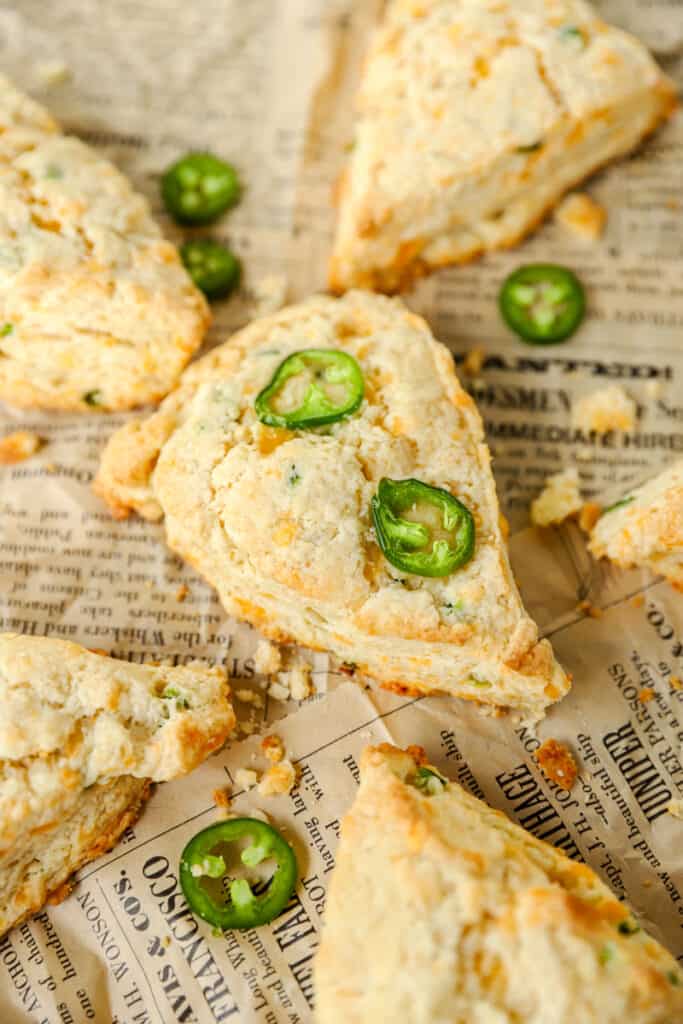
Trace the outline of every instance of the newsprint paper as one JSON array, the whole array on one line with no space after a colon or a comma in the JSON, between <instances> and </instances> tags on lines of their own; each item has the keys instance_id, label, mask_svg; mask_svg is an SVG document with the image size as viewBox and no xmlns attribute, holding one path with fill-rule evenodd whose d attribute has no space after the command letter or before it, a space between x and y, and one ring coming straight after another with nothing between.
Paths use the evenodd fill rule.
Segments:
<instances>
[{"instance_id":1,"label":"newsprint paper","mask_svg":"<svg viewBox=\"0 0 683 1024\"><path fill-rule=\"evenodd\" d=\"M540 531L528 530L528 505L549 472L576 465L585 495L617 493L683 453L683 174L683 117L681 113L636 155L596 177L587 187L608 211L607 230L600 242L582 247L551 221L519 250L433 276L408 297L461 362L473 346L484 350L482 372L465 379L485 418L502 505L515 530L511 555L526 603L574 679L574 689L534 732L511 716L495 719L449 698L399 699L344 675L322 655L310 656L316 693L299 707L272 699L255 669L256 632L225 617L211 590L162 546L162 528L135 520L115 523L89 491L100 449L125 416L79 417L2 412L2 428L36 430L47 442L35 458L0 470L0 629L64 638L132 660L209 658L227 667L234 691L252 690L264 705L235 701L244 726L277 732L298 769L298 786L286 797L239 791L239 768L264 768L257 735L234 742L187 779L158 787L140 820L111 854L84 868L72 896L0 939L0 1024L146 1024L150 1022L311 1022L314 1010L312 969L342 817L355 796L360 751L371 742L419 743L443 771L538 835L591 865L683 963L683 822L675 814L683 794L683 599L667 585L640 572L617 572L591 562L577 527ZM1 68L51 109L66 128L105 152L148 195L170 238L182 239L159 207L158 175L174 159L191 149L210 149L236 163L246 187L243 201L213 232L240 252L246 271L239 297L216 307L210 345L254 314L322 287L333 221L330 193L353 139L351 99L380 0L13 0L0 7ZM190 836L219 817L211 794L231 787L234 812L266 815L296 847L301 879L291 906L268 928L217 936L190 913L178 886L178 856ZM578 336L559 348L532 350L513 340L498 320L495 299L501 278L514 265L539 259L572 266L587 285L590 312ZM641 35L671 75L683 82L683 3L679 0L606 0L598 5L607 17ZM570 426L574 399L609 382L623 386L639 404L637 429L600 436ZM570 794L540 776L532 754L548 736L570 745L581 771Z\"/></svg>"}]
</instances>

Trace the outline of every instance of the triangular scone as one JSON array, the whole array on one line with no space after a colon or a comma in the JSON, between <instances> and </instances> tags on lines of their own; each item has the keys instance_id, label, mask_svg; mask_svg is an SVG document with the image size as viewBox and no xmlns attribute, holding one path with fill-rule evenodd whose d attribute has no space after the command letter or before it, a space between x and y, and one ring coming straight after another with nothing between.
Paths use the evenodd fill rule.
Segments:
<instances>
[{"instance_id":1,"label":"triangular scone","mask_svg":"<svg viewBox=\"0 0 683 1024\"><path fill-rule=\"evenodd\" d=\"M390 292L406 287L415 277L439 267L469 260L485 251L515 244L532 229L567 190L610 160L629 151L675 107L675 90L638 40L600 20L589 5L578 0L391 0L371 46L358 99L358 120L350 166L341 181L339 219L330 273L331 288L369 287Z\"/></svg>"},{"instance_id":2,"label":"triangular scone","mask_svg":"<svg viewBox=\"0 0 683 1024\"><path fill-rule=\"evenodd\" d=\"M670 954L638 927L633 917L591 870L534 837L453 783L430 779L409 754L385 745L365 750L361 764L361 784L355 803L343 822L336 867L328 891L322 940L315 963L316 1021L320 1024L375 1024L380 1021L425 1024L674 1024L683 1020L683 972Z\"/></svg>"},{"instance_id":3,"label":"triangular scone","mask_svg":"<svg viewBox=\"0 0 683 1024\"><path fill-rule=\"evenodd\" d=\"M605 557L622 567L642 566L664 576L677 588L683 589L683 459L679 459L663 472L631 491L623 498L605 510L591 531L590 550L596 558Z\"/></svg>"},{"instance_id":4,"label":"triangular scone","mask_svg":"<svg viewBox=\"0 0 683 1024\"><path fill-rule=\"evenodd\" d=\"M570 683L523 608L510 568L481 420L473 402L456 379L451 353L433 338L426 324L398 300L353 291L341 299L317 297L250 325L186 371L181 385L149 420L129 423L112 437L103 457L95 489L119 515L133 509L150 518L164 517L168 544L215 586L227 611L258 626L268 635L331 651L385 683L422 694L436 690L537 715L566 692ZM439 579L399 571L382 556L371 523L370 504L381 478L415 478L448 491L462 501L474 516L476 533L473 558L462 567ZM321 431L292 431L262 424L255 413L255 398L287 355L309 348L336 348L356 358L365 380L365 399L353 414Z\"/></svg>"},{"instance_id":5,"label":"triangular scone","mask_svg":"<svg viewBox=\"0 0 683 1024\"><path fill-rule=\"evenodd\" d=\"M78 139L64 136L48 112L0 75L0 398L17 406L93 411L129 408L160 399L176 384L178 376L200 344L209 319L208 306L182 266L176 248L164 240L146 202L112 164Z\"/></svg>"},{"instance_id":6,"label":"triangular scone","mask_svg":"<svg viewBox=\"0 0 683 1024\"><path fill-rule=\"evenodd\" d=\"M108 850L137 816L153 781L166 781L191 771L224 742L235 723L224 671L199 664L177 668L134 665L95 654L73 643L0 633L0 935L28 915L38 910L84 864Z\"/></svg>"}]
</instances>

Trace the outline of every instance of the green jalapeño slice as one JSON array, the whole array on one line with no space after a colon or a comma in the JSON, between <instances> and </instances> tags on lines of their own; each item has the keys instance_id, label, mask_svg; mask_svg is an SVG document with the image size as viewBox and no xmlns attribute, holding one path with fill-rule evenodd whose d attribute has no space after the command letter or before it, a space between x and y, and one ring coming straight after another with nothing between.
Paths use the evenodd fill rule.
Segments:
<instances>
[{"instance_id":1,"label":"green jalape\u00f1o slice","mask_svg":"<svg viewBox=\"0 0 683 1024\"><path fill-rule=\"evenodd\" d=\"M226 210L239 200L240 186L236 171L231 165L208 153L190 153L175 163L164 173L161 183L162 199L169 214L180 224L201 225L213 222Z\"/></svg>"},{"instance_id":2,"label":"green jalape\u00f1o slice","mask_svg":"<svg viewBox=\"0 0 683 1024\"><path fill-rule=\"evenodd\" d=\"M180 250L181 259L197 287L210 299L217 299L227 296L235 288L239 281L241 270L240 262L230 250L209 239L197 239L185 243Z\"/></svg>"},{"instance_id":3,"label":"green jalape\u00f1o slice","mask_svg":"<svg viewBox=\"0 0 683 1024\"><path fill-rule=\"evenodd\" d=\"M238 818L213 824L195 835L183 850L180 863L180 884L186 899L193 912L214 926L224 930L254 928L274 920L286 906L295 888L297 877L297 863L293 849L276 830L258 819ZM258 895L246 878L231 878L226 865L227 847L245 839L251 841L241 850L240 861L251 870L266 860L274 860L276 867L270 881L258 883Z\"/></svg>"},{"instance_id":4,"label":"green jalape\u00f1o slice","mask_svg":"<svg viewBox=\"0 0 683 1024\"><path fill-rule=\"evenodd\" d=\"M383 478L371 503L372 520L379 545L386 559L397 568L411 574L429 577L444 577L466 564L473 557L475 538L475 526L472 514L459 500L445 490L428 485L416 479L394 480Z\"/></svg>"},{"instance_id":5,"label":"green jalape\u00f1o slice","mask_svg":"<svg viewBox=\"0 0 683 1024\"><path fill-rule=\"evenodd\" d=\"M361 369L353 356L336 349L306 349L292 354L281 363L269 384L258 395L255 401L255 408L258 418L267 425L292 429L310 429L332 423L347 417L357 410L362 403L364 392L364 381Z\"/></svg>"},{"instance_id":6,"label":"green jalape\u00f1o slice","mask_svg":"<svg viewBox=\"0 0 683 1024\"><path fill-rule=\"evenodd\" d=\"M577 329L583 318L585 310L585 297L583 288L577 277L569 269L549 264L530 264L519 268L507 277L499 294L499 307L502 315L509 327L527 343L541 345L558 343L566 339Z\"/></svg>"}]
</instances>

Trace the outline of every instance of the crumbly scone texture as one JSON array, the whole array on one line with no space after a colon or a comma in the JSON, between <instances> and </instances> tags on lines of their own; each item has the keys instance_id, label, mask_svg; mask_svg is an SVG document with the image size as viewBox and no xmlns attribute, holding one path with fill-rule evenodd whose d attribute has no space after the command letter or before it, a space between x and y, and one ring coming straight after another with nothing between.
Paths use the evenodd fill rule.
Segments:
<instances>
[{"instance_id":1,"label":"crumbly scone texture","mask_svg":"<svg viewBox=\"0 0 683 1024\"><path fill-rule=\"evenodd\" d=\"M596 558L606 558L624 568L641 566L666 577L676 588L683 589L683 459L679 459L661 473L627 494L620 502L604 511L591 530L589 548Z\"/></svg>"},{"instance_id":2,"label":"crumbly scone texture","mask_svg":"<svg viewBox=\"0 0 683 1024\"><path fill-rule=\"evenodd\" d=\"M528 833L451 781L431 795L413 786L418 766L409 753L385 745L365 750L361 763L361 784L356 800L343 822L337 861L328 893L322 939L315 963L316 1017L318 1024L374 1024L378 1021L407 1021L417 1024L639 1024L672 1024L683 1019L683 974L670 954L636 925L629 912L587 866L577 863Z\"/></svg>"},{"instance_id":3,"label":"crumbly scone texture","mask_svg":"<svg viewBox=\"0 0 683 1024\"><path fill-rule=\"evenodd\" d=\"M185 271L174 246L164 240L146 202L112 164L78 139L64 136L48 112L0 75L0 376L0 398L16 406L95 412L129 408L159 400L172 389L185 365L200 344L209 321L208 305Z\"/></svg>"},{"instance_id":4,"label":"crumbly scone texture","mask_svg":"<svg viewBox=\"0 0 683 1024\"><path fill-rule=\"evenodd\" d=\"M41 905L81 864L109 848L120 833L135 819L153 781L166 781L191 771L224 742L235 722L224 671L199 664L177 668L135 665L98 655L66 641L0 634L0 893L0 934Z\"/></svg>"},{"instance_id":5,"label":"crumbly scone texture","mask_svg":"<svg viewBox=\"0 0 683 1024\"><path fill-rule=\"evenodd\" d=\"M111 438L103 457L95 488L119 516L132 509L151 519L164 516L168 544L214 584L227 611L258 626L273 639L293 639L308 647L329 649L387 685L422 694L438 690L490 704L519 708L534 718L567 691L569 682L523 607L510 568L482 424L473 402L457 381L450 352L433 338L426 324L396 299L353 291L341 300L320 296L252 324L188 369L181 385L149 420L129 423ZM450 491L469 507L477 525L473 560L449 576L437 580L404 574L387 562L376 544L370 517L370 501L382 476L397 479L414 477ZM319 432L297 432L264 426L256 417L253 400L288 354L309 347L341 349L357 358L365 378L365 398L358 413Z\"/></svg>"},{"instance_id":6,"label":"crumbly scone texture","mask_svg":"<svg viewBox=\"0 0 683 1024\"><path fill-rule=\"evenodd\" d=\"M407 287L416 277L442 266L468 261L488 250L514 245L537 225L563 194L604 164L632 149L675 108L675 91L639 40L606 24L581 0L389 0L369 51L357 101L357 122L351 160L340 181L338 226L330 269L330 285L335 292L359 286L391 292Z\"/></svg>"}]
</instances>

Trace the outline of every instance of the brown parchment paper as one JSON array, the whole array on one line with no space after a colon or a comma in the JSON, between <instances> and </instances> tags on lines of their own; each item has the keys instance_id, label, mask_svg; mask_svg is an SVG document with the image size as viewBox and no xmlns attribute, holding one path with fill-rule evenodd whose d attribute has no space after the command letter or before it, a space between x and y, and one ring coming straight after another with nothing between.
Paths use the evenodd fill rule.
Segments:
<instances>
[{"instance_id":1,"label":"brown parchment paper","mask_svg":"<svg viewBox=\"0 0 683 1024\"><path fill-rule=\"evenodd\" d=\"M369 741L420 742L443 770L536 833L591 864L683 962L683 823L666 809L683 795L683 617L681 597L665 584L640 572L620 573L590 561L577 528L515 533L512 557L526 604L574 677L574 689L534 733L511 717L491 718L447 697L405 701L349 681L322 655L310 655L317 694L300 707L272 700L254 668L256 632L225 617L212 591L162 546L162 528L135 520L115 523L89 491L100 449L124 416L76 417L1 411L1 427L37 430L48 442L36 458L0 470L0 630L68 638L130 660L208 658L227 666L234 690L251 689L263 696L263 707L236 702L243 724L277 730L300 771L300 783L289 796L264 798L254 790L239 794L238 769L265 766L257 737L230 745L189 778L158 788L141 819L112 853L84 869L73 895L0 940L0 1022L131 1024L179 1021L301 1022L313 1020L312 966L341 819L356 790L358 754ZM352 138L352 93L380 0L135 0L15 0L0 7L1 68L48 106L67 128L102 150L148 195L170 238L182 238L160 209L157 177L172 159L192 148L209 148L236 163L246 184L243 202L211 232L239 250L247 272L239 297L216 307L210 346L286 291L293 300L322 287L333 221L331 190ZM600 175L587 186L609 211L606 235L596 246L579 246L550 221L520 250L437 275L408 296L459 360L476 344L487 352L481 373L468 382L486 420L502 506L518 530L526 525L528 504L549 471L576 464L586 495L625 486L683 451L683 405L679 398L683 334L683 118L680 114L637 155ZM190 914L177 885L178 856L187 838L217 817L212 791L233 788L235 811L265 814L291 838L299 858L302 879L290 909L268 929L216 937ZM509 337L494 311L498 282L511 266L540 257L573 266L588 285L590 316L576 339L551 353L530 351ZM642 35L670 73L683 80L683 3L609 0L599 5L607 17ZM569 410L575 397L609 382L621 383L640 403L638 429L625 435L578 436L570 429ZM549 735L571 745L582 774L569 795L551 785L537 772L532 752ZM582 600L603 611L598 619L577 608Z\"/></svg>"}]
</instances>

